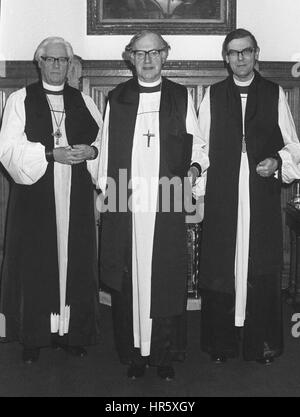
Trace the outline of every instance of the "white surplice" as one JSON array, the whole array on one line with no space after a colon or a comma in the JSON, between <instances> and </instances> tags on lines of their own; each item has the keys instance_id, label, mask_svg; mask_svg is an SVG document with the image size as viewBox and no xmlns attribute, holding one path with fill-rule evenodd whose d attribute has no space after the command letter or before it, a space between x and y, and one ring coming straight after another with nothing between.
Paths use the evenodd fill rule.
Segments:
<instances>
[{"instance_id":1,"label":"white surplice","mask_svg":"<svg viewBox=\"0 0 300 417\"><path fill-rule=\"evenodd\" d=\"M249 173L249 169L247 153L242 152L239 179L238 213L237 226L235 263L235 326L239 327L243 327L245 318L247 295L247 288L249 245L250 217ZM279 86L278 115L278 122L283 138L284 146L279 152L282 162L282 180L286 183L290 183L294 180L300 178L300 145L295 126L283 89ZM210 108L210 88L209 86L199 109L199 122L201 137L207 144L209 150L209 143L211 119ZM242 115L243 127L244 130L245 115L247 100L247 94L241 94ZM237 85L244 86L250 85L253 79L246 82L239 82L235 81Z\"/></svg>"},{"instance_id":2,"label":"white surplice","mask_svg":"<svg viewBox=\"0 0 300 417\"><path fill-rule=\"evenodd\" d=\"M132 267L133 313L134 346L140 349L142 356L148 356L150 352L152 325L152 319L150 318L152 262L153 242L157 204L160 158L159 115L161 92L140 93L133 141L131 182L132 188ZM188 93L188 106L186 120L187 133L192 134L194 138L193 143L192 161L200 163L203 173L209 165L207 156L203 151L204 143L201 139L195 111L191 96ZM104 123L100 155L99 174L99 186L105 194L107 180L108 145L109 117L110 110L108 102ZM145 87L151 87L161 84L161 79L153 83L138 82ZM148 132L150 136L148 147Z\"/></svg>"},{"instance_id":3,"label":"white surplice","mask_svg":"<svg viewBox=\"0 0 300 417\"><path fill-rule=\"evenodd\" d=\"M142 355L148 356L150 352L152 321L150 317L151 289L152 255L155 220L156 216L156 205L158 192L160 149L159 122L160 92L146 93L140 94L140 98L135 127L132 155L132 170L131 174L132 184L132 240L133 244L132 253L133 307L134 346L140 348ZM149 133L154 136L144 136ZM154 203L154 207L149 206Z\"/></svg>"},{"instance_id":4,"label":"white surplice","mask_svg":"<svg viewBox=\"0 0 300 417\"><path fill-rule=\"evenodd\" d=\"M0 160L16 183L30 185L38 181L45 173L48 163L45 157L45 147L40 143L32 142L28 140L24 131L26 118L25 113L24 101L26 97L26 88L11 94L7 102L0 135ZM61 335L68 333L71 307L66 305L67 270L68 264L68 240L70 209L70 200L72 171L71 166L54 162L54 188L56 215L58 259L60 288L60 312L51 312L50 319L51 332ZM51 111L53 132L57 131L57 124L60 125L61 138L54 140L54 147L64 147L69 145L66 135L65 122L63 95L56 95L48 94L47 98L51 104L52 109L56 110L55 117ZM100 142L102 122L102 118L94 102L89 96L82 94L85 104L98 125L100 129L96 141L92 144L100 150ZM95 183L98 170L99 158L92 161L87 161L88 168ZM65 85L53 86L43 82L43 86L48 90L61 91Z\"/></svg>"},{"instance_id":5,"label":"white surplice","mask_svg":"<svg viewBox=\"0 0 300 417\"><path fill-rule=\"evenodd\" d=\"M247 296L248 262L249 250L250 226L250 206L249 183L249 168L247 152L241 152L241 159L239 176L238 207L237 230L236 242L235 263L235 326L243 328L245 319ZM245 136L245 117L247 101L247 94L240 94L241 99L242 113L243 136ZM249 86L253 80L254 77L248 81L242 82L235 81L236 85L244 87Z\"/></svg>"}]
</instances>

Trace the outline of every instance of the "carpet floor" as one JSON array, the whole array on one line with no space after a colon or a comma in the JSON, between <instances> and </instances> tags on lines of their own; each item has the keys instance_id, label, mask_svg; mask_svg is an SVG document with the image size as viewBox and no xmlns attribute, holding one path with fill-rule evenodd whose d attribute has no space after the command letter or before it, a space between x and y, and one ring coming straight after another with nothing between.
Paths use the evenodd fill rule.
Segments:
<instances>
[{"instance_id":1,"label":"carpet floor","mask_svg":"<svg viewBox=\"0 0 300 417\"><path fill-rule=\"evenodd\" d=\"M300 337L294 337L291 330L294 324L292 317L294 313L299 313L300 321L300 310L284 303L284 319L285 349L284 354L269 366L263 366L254 362L245 362L240 359L229 360L225 365L215 365L210 362L208 356L200 350L200 341L199 330L201 315L201 311L188 311L188 345L187 358L185 363L175 363L176 379L170 382L163 381L157 378L155 368L148 368L146 374L143 378L135 380L129 380L126 375L126 366L120 365L114 347L110 306L101 305L102 317L102 329L103 339L99 345L87 348L88 356L82 360L69 356L63 351L55 351L50 348L42 349L39 361L29 366L22 363L21 359L22 347L17 343L0 343L0 397L161 397L167 398L180 397L300 397Z\"/></svg>"}]
</instances>

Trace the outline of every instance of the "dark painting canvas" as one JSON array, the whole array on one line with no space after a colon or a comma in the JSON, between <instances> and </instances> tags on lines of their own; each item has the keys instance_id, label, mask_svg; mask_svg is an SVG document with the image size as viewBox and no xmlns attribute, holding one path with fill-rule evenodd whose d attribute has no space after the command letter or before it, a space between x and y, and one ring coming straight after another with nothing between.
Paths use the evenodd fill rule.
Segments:
<instances>
[{"instance_id":1,"label":"dark painting canvas","mask_svg":"<svg viewBox=\"0 0 300 417\"><path fill-rule=\"evenodd\" d=\"M151 29L159 31L162 34L223 34L235 28L236 16L236 0L88 0L88 34L132 34L144 29Z\"/></svg>"}]
</instances>

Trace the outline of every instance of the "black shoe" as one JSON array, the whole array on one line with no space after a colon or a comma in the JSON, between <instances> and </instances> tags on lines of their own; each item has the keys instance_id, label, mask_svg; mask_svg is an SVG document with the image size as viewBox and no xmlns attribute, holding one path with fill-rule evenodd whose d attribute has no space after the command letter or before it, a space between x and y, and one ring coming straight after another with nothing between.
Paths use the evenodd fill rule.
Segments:
<instances>
[{"instance_id":1,"label":"black shoe","mask_svg":"<svg viewBox=\"0 0 300 417\"><path fill-rule=\"evenodd\" d=\"M258 359L257 358L256 362L263 365L271 365L274 361L274 357L264 357L266 358Z\"/></svg>"},{"instance_id":2,"label":"black shoe","mask_svg":"<svg viewBox=\"0 0 300 417\"><path fill-rule=\"evenodd\" d=\"M29 364L31 364L38 361L40 352L40 349L38 348L34 348L24 347L22 355L22 359L24 363Z\"/></svg>"},{"instance_id":3,"label":"black shoe","mask_svg":"<svg viewBox=\"0 0 300 417\"><path fill-rule=\"evenodd\" d=\"M225 355L219 354L212 354L211 357L211 361L216 364L223 364L227 362L227 357Z\"/></svg>"},{"instance_id":4,"label":"black shoe","mask_svg":"<svg viewBox=\"0 0 300 417\"><path fill-rule=\"evenodd\" d=\"M175 372L173 367L169 365L170 366L158 366L157 369L157 375L164 380L169 381L173 380L175 377Z\"/></svg>"},{"instance_id":5,"label":"black shoe","mask_svg":"<svg viewBox=\"0 0 300 417\"><path fill-rule=\"evenodd\" d=\"M52 349L56 351L58 351L62 349L63 349L62 345L57 342L52 342L51 345Z\"/></svg>"},{"instance_id":6,"label":"black shoe","mask_svg":"<svg viewBox=\"0 0 300 417\"><path fill-rule=\"evenodd\" d=\"M51 345L53 350L57 351L62 350L63 350L72 356L82 358L87 356L87 352L83 347L79 346L70 346L66 344L61 343L57 341L53 341Z\"/></svg>"},{"instance_id":7,"label":"black shoe","mask_svg":"<svg viewBox=\"0 0 300 417\"><path fill-rule=\"evenodd\" d=\"M77 357L83 358L87 356L87 351L81 346L65 346L64 349L66 352L72 356Z\"/></svg>"},{"instance_id":8,"label":"black shoe","mask_svg":"<svg viewBox=\"0 0 300 417\"><path fill-rule=\"evenodd\" d=\"M128 378L134 379L139 378L144 376L146 368L146 364L144 364L138 365L134 363L131 363L127 371L127 374Z\"/></svg>"}]
</instances>

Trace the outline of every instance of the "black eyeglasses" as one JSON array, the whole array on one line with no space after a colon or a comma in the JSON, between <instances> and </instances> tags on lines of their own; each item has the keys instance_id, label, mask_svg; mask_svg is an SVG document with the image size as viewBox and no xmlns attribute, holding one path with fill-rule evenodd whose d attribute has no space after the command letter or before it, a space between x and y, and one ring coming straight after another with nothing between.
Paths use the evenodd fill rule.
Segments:
<instances>
[{"instance_id":1,"label":"black eyeglasses","mask_svg":"<svg viewBox=\"0 0 300 417\"><path fill-rule=\"evenodd\" d=\"M247 47L242 50L238 51L238 50L231 49L227 52L227 56L228 56L231 58L238 58L240 54L241 54L243 58L247 58L251 57L252 53L256 50L255 49L254 47Z\"/></svg>"},{"instance_id":2,"label":"black eyeglasses","mask_svg":"<svg viewBox=\"0 0 300 417\"><path fill-rule=\"evenodd\" d=\"M48 64L53 64L57 62L61 65L64 65L68 63L69 62L69 58L67 57L57 57L59 58L48 56L41 56L42 59Z\"/></svg>"},{"instance_id":3,"label":"black eyeglasses","mask_svg":"<svg viewBox=\"0 0 300 417\"><path fill-rule=\"evenodd\" d=\"M142 50L133 50L132 53L138 60L144 60L146 57L147 56L152 59L157 59L160 55L161 52L164 51L165 48L161 48L163 49L153 49L148 51Z\"/></svg>"}]
</instances>

